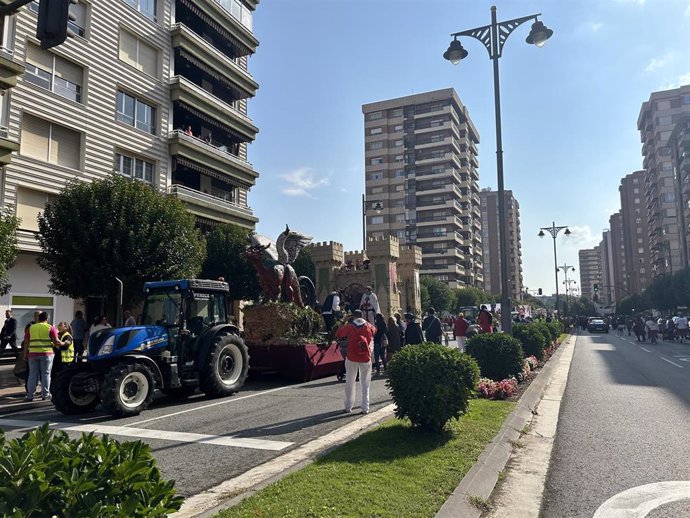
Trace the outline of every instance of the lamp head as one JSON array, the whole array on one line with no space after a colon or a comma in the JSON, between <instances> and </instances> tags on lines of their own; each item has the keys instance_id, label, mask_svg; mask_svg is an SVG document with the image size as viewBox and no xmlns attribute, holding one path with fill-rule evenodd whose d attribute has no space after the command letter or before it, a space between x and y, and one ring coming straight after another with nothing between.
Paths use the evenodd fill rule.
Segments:
<instances>
[{"instance_id":1,"label":"lamp head","mask_svg":"<svg viewBox=\"0 0 690 518\"><path fill-rule=\"evenodd\" d=\"M538 237L543 238L545 235L543 231L544 230L540 230L539 235L538 233Z\"/></svg>"},{"instance_id":2,"label":"lamp head","mask_svg":"<svg viewBox=\"0 0 690 518\"><path fill-rule=\"evenodd\" d=\"M469 54L463 47L458 39L456 38L451 42L447 50L443 55L444 59L448 60L454 65L456 65Z\"/></svg>"},{"instance_id":3,"label":"lamp head","mask_svg":"<svg viewBox=\"0 0 690 518\"><path fill-rule=\"evenodd\" d=\"M543 47L545 43L553 34L553 30L549 29L540 21L535 21L532 25L530 32L526 39L526 43L533 44L539 48Z\"/></svg>"},{"instance_id":4,"label":"lamp head","mask_svg":"<svg viewBox=\"0 0 690 518\"><path fill-rule=\"evenodd\" d=\"M383 205L380 201L376 201L373 206L372 208L377 212L377 214L381 213L383 209Z\"/></svg>"},{"instance_id":5,"label":"lamp head","mask_svg":"<svg viewBox=\"0 0 690 518\"><path fill-rule=\"evenodd\" d=\"M566 235L564 236L569 236L571 235L571 231L567 228L566 227L564 234Z\"/></svg>"}]
</instances>

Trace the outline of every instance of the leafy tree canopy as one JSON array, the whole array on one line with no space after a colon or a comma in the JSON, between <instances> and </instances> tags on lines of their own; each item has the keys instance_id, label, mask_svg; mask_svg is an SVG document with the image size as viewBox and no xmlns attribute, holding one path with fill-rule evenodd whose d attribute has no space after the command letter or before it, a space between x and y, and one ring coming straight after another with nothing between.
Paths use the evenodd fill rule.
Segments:
<instances>
[{"instance_id":1,"label":"leafy tree canopy","mask_svg":"<svg viewBox=\"0 0 690 518\"><path fill-rule=\"evenodd\" d=\"M422 291L422 307L424 311L430 307L433 307L437 312L444 311L450 311L452 308L453 296L452 291L445 282L439 280L431 276L423 276L420 280ZM428 300L426 304L424 290L428 293Z\"/></svg>"},{"instance_id":2,"label":"leafy tree canopy","mask_svg":"<svg viewBox=\"0 0 690 518\"><path fill-rule=\"evenodd\" d=\"M248 237L251 231L235 225L228 224L217 227L207 235L207 247L208 255L202 269L202 274L205 278L214 279L222 277L229 283L230 291L230 298L234 300L258 300L261 290L256 270L245 258L242 253L248 244Z\"/></svg>"},{"instance_id":3,"label":"leafy tree canopy","mask_svg":"<svg viewBox=\"0 0 690 518\"><path fill-rule=\"evenodd\" d=\"M15 265L18 250L17 245L17 231L20 221L13 213L6 211L0 213L0 295L6 295L12 286L9 284L7 275L10 268Z\"/></svg>"},{"instance_id":4,"label":"leafy tree canopy","mask_svg":"<svg viewBox=\"0 0 690 518\"><path fill-rule=\"evenodd\" d=\"M301 249L297 257L293 263L293 267L298 277L301 276L306 276L315 282L316 276L316 271L315 266L312 260L312 246L308 246Z\"/></svg>"},{"instance_id":5,"label":"leafy tree canopy","mask_svg":"<svg viewBox=\"0 0 690 518\"><path fill-rule=\"evenodd\" d=\"M195 226L195 219L178 200L163 194L143 182L129 181L117 174L91 183L75 181L68 184L55 201L49 204L38 218L39 229L38 238L43 253L38 260L39 265L50 274L50 292L77 298L103 295L113 300L118 292L116 277L124 282L124 304L131 306L142 299L144 281L195 277L200 270L205 254L205 242L200 232Z\"/></svg>"},{"instance_id":6,"label":"leafy tree canopy","mask_svg":"<svg viewBox=\"0 0 690 518\"><path fill-rule=\"evenodd\" d=\"M465 287L456 289L454 293L455 297L454 304L454 311L459 312L461 307L470 306L476 307L482 304L496 302L497 298L480 288L471 286L467 286Z\"/></svg>"}]
</instances>

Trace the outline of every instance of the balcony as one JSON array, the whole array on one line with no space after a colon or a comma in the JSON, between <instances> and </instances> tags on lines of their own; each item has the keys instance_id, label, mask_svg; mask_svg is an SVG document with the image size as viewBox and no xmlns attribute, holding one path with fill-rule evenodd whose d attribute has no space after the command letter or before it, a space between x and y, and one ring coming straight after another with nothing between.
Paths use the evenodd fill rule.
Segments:
<instances>
[{"instance_id":1,"label":"balcony","mask_svg":"<svg viewBox=\"0 0 690 518\"><path fill-rule=\"evenodd\" d=\"M186 78L179 76L174 76L171 80L171 101L185 104L188 111L208 122L214 124L221 123L226 126L228 131L244 142L250 142L255 139L258 129L248 117Z\"/></svg>"},{"instance_id":2,"label":"balcony","mask_svg":"<svg viewBox=\"0 0 690 518\"><path fill-rule=\"evenodd\" d=\"M249 208L241 205L210 194L201 192L183 185L171 185L168 190L169 194L175 197L187 205L189 212L195 215L203 222L211 225L219 223L228 223L238 225L247 228L253 229L258 220Z\"/></svg>"},{"instance_id":3,"label":"balcony","mask_svg":"<svg viewBox=\"0 0 690 518\"><path fill-rule=\"evenodd\" d=\"M17 77L24 74L24 66L14 60L14 55L12 50L0 46L0 89L7 89L16 86L17 82Z\"/></svg>"},{"instance_id":4,"label":"balcony","mask_svg":"<svg viewBox=\"0 0 690 518\"><path fill-rule=\"evenodd\" d=\"M226 44L232 47L234 53L237 57L246 56L255 52L259 43L252 33L251 28L251 14L242 10L240 4L231 0L176 0L175 7L175 13L176 21L191 25L194 21L186 21L195 17L225 40ZM238 12L237 7L241 8Z\"/></svg>"},{"instance_id":5,"label":"balcony","mask_svg":"<svg viewBox=\"0 0 690 518\"><path fill-rule=\"evenodd\" d=\"M259 85L246 70L236 64L234 60L229 57L214 46L205 41L201 36L183 24L178 23L172 26L171 32L173 48L177 49L183 59L218 81L226 84L227 88L232 90L238 100L255 96Z\"/></svg>"},{"instance_id":6,"label":"balcony","mask_svg":"<svg viewBox=\"0 0 690 518\"><path fill-rule=\"evenodd\" d=\"M182 131L173 131L168 136L170 148L170 155L186 158L203 167L213 171L220 175L236 178L245 184L254 185L259 174L253 169L251 164L235 156L220 146L216 146L210 142L206 142L198 138L184 134Z\"/></svg>"}]
</instances>

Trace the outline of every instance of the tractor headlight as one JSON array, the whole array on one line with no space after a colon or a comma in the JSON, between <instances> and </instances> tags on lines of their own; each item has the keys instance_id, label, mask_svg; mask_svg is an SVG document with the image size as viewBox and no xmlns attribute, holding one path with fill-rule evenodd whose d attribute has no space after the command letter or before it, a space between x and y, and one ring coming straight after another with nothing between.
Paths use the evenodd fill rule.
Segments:
<instances>
[{"instance_id":1,"label":"tractor headlight","mask_svg":"<svg viewBox=\"0 0 690 518\"><path fill-rule=\"evenodd\" d=\"M98 356L111 354L112 353L115 341L115 337L116 336L112 335L106 339L101 346L98 351Z\"/></svg>"}]
</instances>

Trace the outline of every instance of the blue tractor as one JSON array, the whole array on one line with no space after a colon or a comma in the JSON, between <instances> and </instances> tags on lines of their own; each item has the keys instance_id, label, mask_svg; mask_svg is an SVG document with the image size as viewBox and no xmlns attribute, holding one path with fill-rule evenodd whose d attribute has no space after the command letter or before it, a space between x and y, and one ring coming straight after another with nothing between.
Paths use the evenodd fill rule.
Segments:
<instances>
[{"instance_id":1,"label":"blue tractor","mask_svg":"<svg viewBox=\"0 0 690 518\"><path fill-rule=\"evenodd\" d=\"M73 364L59 373L51 386L52 400L57 410L65 414L76 414L91 411L100 403L104 409L115 417L135 416L148 407L153 398L155 389L175 397L188 397L198 388L209 397L223 397L237 392L245 382L249 366L248 352L237 327L228 321L228 284L221 281L188 279L145 283L144 290L146 294L140 326L100 330L89 337L87 360Z\"/></svg>"}]
</instances>

